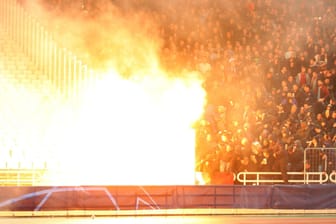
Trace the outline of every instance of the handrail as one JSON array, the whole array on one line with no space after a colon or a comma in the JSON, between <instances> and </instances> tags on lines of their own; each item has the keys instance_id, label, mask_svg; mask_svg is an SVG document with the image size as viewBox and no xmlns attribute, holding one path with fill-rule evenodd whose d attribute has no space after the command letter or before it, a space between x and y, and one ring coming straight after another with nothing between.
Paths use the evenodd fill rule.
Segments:
<instances>
[{"instance_id":1,"label":"handrail","mask_svg":"<svg viewBox=\"0 0 336 224\"><path fill-rule=\"evenodd\" d=\"M277 179L274 177L281 177L281 172L241 172L237 174L237 180L245 185L248 183L252 183L258 185L261 183L270 183L268 184L277 183L283 183L283 180L281 178ZM318 184L326 183L329 179L327 174L323 172L287 172L288 177L299 177L297 178L288 180L289 183L299 183L303 184L314 183L320 183ZM261 176L268 177L266 178L261 178ZM316 177L314 178L310 178L311 176Z\"/></svg>"},{"instance_id":2,"label":"handrail","mask_svg":"<svg viewBox=\"0 0 336 224\"><path fill-rule=\"evenodd\" d=\"M37 184L41 179L43 175L46 171L46 169L11 169L8 168L4 169L0 169L0 186L17 186L28 185L33 186Z\"/></svg>"},{"instance_id":3,"label":"handrail","mask_svg":"<svg viewBox=\"0 0 336 224\"><path fill-rule=\"evenodd\" d=\"M333 173L330 173L329 177L329 181L336 184L336 172L331 172Z\"/></svg>"}]
</instances>

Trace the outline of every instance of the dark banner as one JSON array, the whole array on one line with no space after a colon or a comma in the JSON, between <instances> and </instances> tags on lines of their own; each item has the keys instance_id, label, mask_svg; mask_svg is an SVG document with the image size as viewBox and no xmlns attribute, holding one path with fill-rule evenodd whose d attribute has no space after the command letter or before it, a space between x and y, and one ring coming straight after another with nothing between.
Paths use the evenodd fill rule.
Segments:
<instances>
[{"instance_id":1,"label":"dark banner","mask_svg":"<svg viewBox=\"0 0 336 224\"><path fill-rule=\"evenodd\" d=\"M84 186L42 187L0 187L0 211L44 211L69 210L149 210L188 208L248 208L277 209L319 209L336 208L336 185L330 184L328 185L281 185L259 186L237 186L233 185L211 186Z\"/></svg>"}]
</instances>

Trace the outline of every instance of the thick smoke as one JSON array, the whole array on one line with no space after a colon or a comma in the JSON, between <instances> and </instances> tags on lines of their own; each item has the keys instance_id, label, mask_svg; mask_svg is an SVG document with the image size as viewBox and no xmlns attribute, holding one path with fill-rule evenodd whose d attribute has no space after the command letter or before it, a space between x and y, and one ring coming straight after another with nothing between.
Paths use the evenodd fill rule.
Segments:
<instances>
[{"instance_id":1,"label":"thick smoke","mask_svg":"<svg viewBox=\"0 0 336 224\"><path fill-rule=\"evenodd\" d=\"M166 1L144 0L133 0L65 1L33 0L35 1L26 1L25 5L52 31L60 46L68 48L93 68L103 70L113 66L122 74L127 76L135 70L151 67L155 64L163 64L167 70L195 69L189 65L197 63L202 59L196 57L192 58L194 47L215 47L216 43L209 41L214 35L223 36L227 35L224 30L238 24L243 27L246 19L239 16L242 10L239 3L225 2L217 0L213 1L202 0L196 1L184 1L172 0ZM213 18L212 14L220 16L219 20Z\"/></svg>"},{"instance_id":2,"label":"thick smoke","mask_svg":"<svg viewBox=\"0 0 336 224\"><path fill-rule=\"evenodd\" d=\"M226 89L227 92L240 92L241 87L256 88L263 84L265 74L269 71L276 73L278 68L269 65L269 57L276 58L282 63L281 59L288 52L304 52L311 34L316 30L321 30L323 35L333 32L334 8L331 1L286 0L282 1L266 0L240 0L234 1L212 0L181 1L177 0L160 1L152 0L139 0L57 1L64 4L57 5L50 3L56 1L36 0L27 2L36 13L51 27L59 43L73 51L88 64L95 69L105 70L111 67L117 68L118 72L125 76L129 76L136 71L140 73L145 73L157 66L162 66L167 70L174 71L177 75L182 70L204 70L204 64L211 64L211 71L204 74L205 80L214 79L224 75L229 86L221 87L206 86L208 92L218 92L216 88ZM216 94L217 101L223 101L223 97ZM318 41L318 37L311 37ZM245 104L250 102L240 102Z\"/></svg>"},{"instance_id":3,"label":"thick smoke","mask_svg":"<svg viewBox=\"0 0 336 224\"><path fill-rule=\"evenodd\" d=\"M81 59L95 69L101 70L105 70L111 67L116 68L120 74L126 75L135 70L141 70L152 66L159 63L156 59L160 49L162 42L159 36L159 29L154 18L143 10L137 9L136 5L131 5L126 2L114 4L112 1L88 1L84 6L81 1L74 1L71 3L57 5L41 0L39 1L30 1L26 3L26 7L33 11L53 33L56 41L63 47L63 46L74 52Z\"/></svg>"},{"instance_id":4,"label":"thick smoke","mask_svg":"<svg viewBox=\"0 0 336 224\"><path fill-rule=\"evenodd\" d=\"M52 27L57 40L61 45L70 49L92 67L99 70L105 70L112 67L117 69L121 75L128 77L135 73L146 73L154 67L161 66L175 75L180 74L182 70L201 70L204 79L210 80L210 84L204 83L210 99L217 102L230 101L228 95L236 96L241 105L251 103L242 101L250 97L242 94L241 88L245 89L262 88L265 75L270 70L274 73L280 72L269 61L269 57L278 58L280 64L286 52L304 52L309 38L308 34L314 33L314 29L322 29L324 35L332 31L333 9L331 1L324 1L286 0L282 1L266 0L239 0L235 1L207 0L186 1L172 0L167 1L141 0L58 1L64 3L57 6L45 0L26 1L30 4L35 2L34 7L43 20L48 23L48 27ZM219 86L212 80L222 78L227 84L223 86ZM211 64L211 72L202 72L208 63ZM218 92L219 87L222 94L211 94Z\"/></svg>"}]
</instances>

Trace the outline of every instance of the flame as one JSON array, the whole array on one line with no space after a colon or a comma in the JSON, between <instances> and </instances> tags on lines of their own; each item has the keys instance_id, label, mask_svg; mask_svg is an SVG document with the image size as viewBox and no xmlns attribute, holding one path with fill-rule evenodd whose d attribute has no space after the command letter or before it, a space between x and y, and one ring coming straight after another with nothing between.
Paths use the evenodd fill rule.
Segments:
<instances>
[{"instance_id":1,"label":"flame","mask_svg":"<svg viewBox=\"0 0 336 224\"><path fill-rule=\"evenodd\" d=\"M91 25L94 29L94 34L99 30L104 41L109 46L104 48L104 52L95 54L96 50L88 49L91 53L90 58L102 71L93 79L84 81L90 85L80 87L79 96L65 108L65 112L57 119L55 133L63 133L55 147L57 152L56 156L60 162L57 168L61 173L51 174L56 183L71 184L109 184L118 185L141 184L151 185L162 184L195 184L195 131L192 127L193 123L202 115L205 98L205 92L202 86L200 75L195 72L182 71L181 74L172 74L161 68L159 56L163 41L158 35L158 28L146 15L134 13L131 17L115 17L107 27L112 27L113 35L105 29L97 29L97 23ZM65 122L59 129L60 120ZM99 45L100 40L93 41Z\"/></svg>"},{"instance_id":2,"label":"flame","mask_svg":"<svg viewBox=\"0 0 336 224\"><path fill-rule=\"evenodd\" d=\"M32 87L28 88L13 82L1 83L6 90L1 97L1 121L2 127L1 138L2 160L12 161L14 169L19 161L21 168L27 167L42 168L46 166L48 171L39 185L162 185L195 184L195 131L192 124L202 115L205 98L205 92L198 74L192 72L183 74L178 78L164 72L157 67L150 73L134 75L130 78L123 78L115 69L100 75L101 79L85 80L91 84L83 88L79 96L69 101L65 101L51 88L50 83L45 83L45 92L37 93Z\"/></svg>"},{"instance_id":3,"label":"flame","mask_svg":"<svg viewBox=\"0 0 336 224\"><path fill-rule=\"evenodd\" d=\"M70 35L71 32L63 31L58 33L67 34L63 41L69 49L75 49L90 62L92 67L105 71L93 77L85 77L79 84L78 95L67 101L43 102L42 96L30 96L38 101L39 116L30 113L31 120L36 119L38 123L31 122L26 126L32 136L36 136L33 140L34 144L26 151L34 158L38 155L47 161L48 170L42 184L47 185L95 185L106 184L123 185L136 184L140 185L173 184L195 184L195 132L192 124L202 115L205 98L205 92L202 87L202 80L196 72L183 71L178 74L172 74L160 67L160 54L163 44L159 26L154 19L142 12L120 13L113 7L113 13L109 12L92 20L73 19L73 14L67 18L58 18L55 14L49 19L57 24L67 24L60 27L74 31L80 35ZM25 103L18 97L15 102L18 106L18 114L27 112L20 105ZM25 143L25 139L18 138L19 142ZM52 100L57 94L51 93ZM25 96L31 95L26 91Z\"/></svg>"},{"instance_id":4,"label":"flame","mask_svg":"<svg viewBox=\"0 0 336 224\"><path fill-rule=\"evenodd\" d=\"M195 148L195 135L192 125L202 114L205 94L198 79L192 74L187 78L170 78L160 71L156 76L144 76L131 79L124 79L114 70L106 74L91 87L82 92L80 100L75 111L72 104L72 115L68 115L71 119L62 119L67 122L73 121L60 127L64 130L57 146L58 158L61 162L58 168L62 171L59 176L54 176L57 183L82 185L101 184L127 185L132 184L194 184ZM56 130L58 134L62 130Z\"/></svg>"},{"instance_id":5,"label":"flame","mask_svg":"<svg viewBox=\"0 0 336 224\"><path fill-rule=\"evenodd\" d=\"M51 93L47 101L43 95L33 94L32 90L25 88L19 93L15 83L10 84L12 91L7 91L3 97L1 114L11 118L3 121L2 125L4 132L8 132L7 136L16 140L8 146L10 151L3 151L14 163L19 162L29 168L31 161L40 168L46 165L48 171L40 184L47 185L158 185L185 184L194 184L195 170L195 131L191 125L202 115L205 96L200 81L195 74L191 73L183 78L172 78L159 71L157 76L143 76L126 79L122 77L115 71L111 71L98 80L91 80L92 84L81 92L80 96L72 101L66 102L59 100L55 101L56 93ZM15 122L15 126L9 125L10 121Z\"/></svg>"}]
</instances>

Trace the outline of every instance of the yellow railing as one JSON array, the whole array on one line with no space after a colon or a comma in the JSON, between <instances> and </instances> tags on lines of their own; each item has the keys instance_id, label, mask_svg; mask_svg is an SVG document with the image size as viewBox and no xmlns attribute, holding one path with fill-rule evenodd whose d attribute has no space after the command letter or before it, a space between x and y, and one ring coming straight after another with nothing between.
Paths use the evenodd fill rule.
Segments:
<instances>
[{"instance_id":1,"label":"yellow railing","mask_svg":"<svg viewBox=\"0 0 336 224\"><path fill-rule=\"evenodd\" d=\"M50 82L54 84L62 95L67 96L76 96L78 93L80 88L87 85L90 80L95 76L94 72L90 69L70 51L59 46L52 36L40 22L26 11L16 0L0 0L0 25L31 60L36 67Z\"/></svg>"},{"instance_id":2,"label":"yellow railing","mask_svg":"<svg viewBox=\"0 0 336 224\"><path fill-rule=\"evenodd\" d=\"M0 169L0 186L32 186L39 185L40 182L45 171L44 169Z\"/></svg>"}]
</instances>

